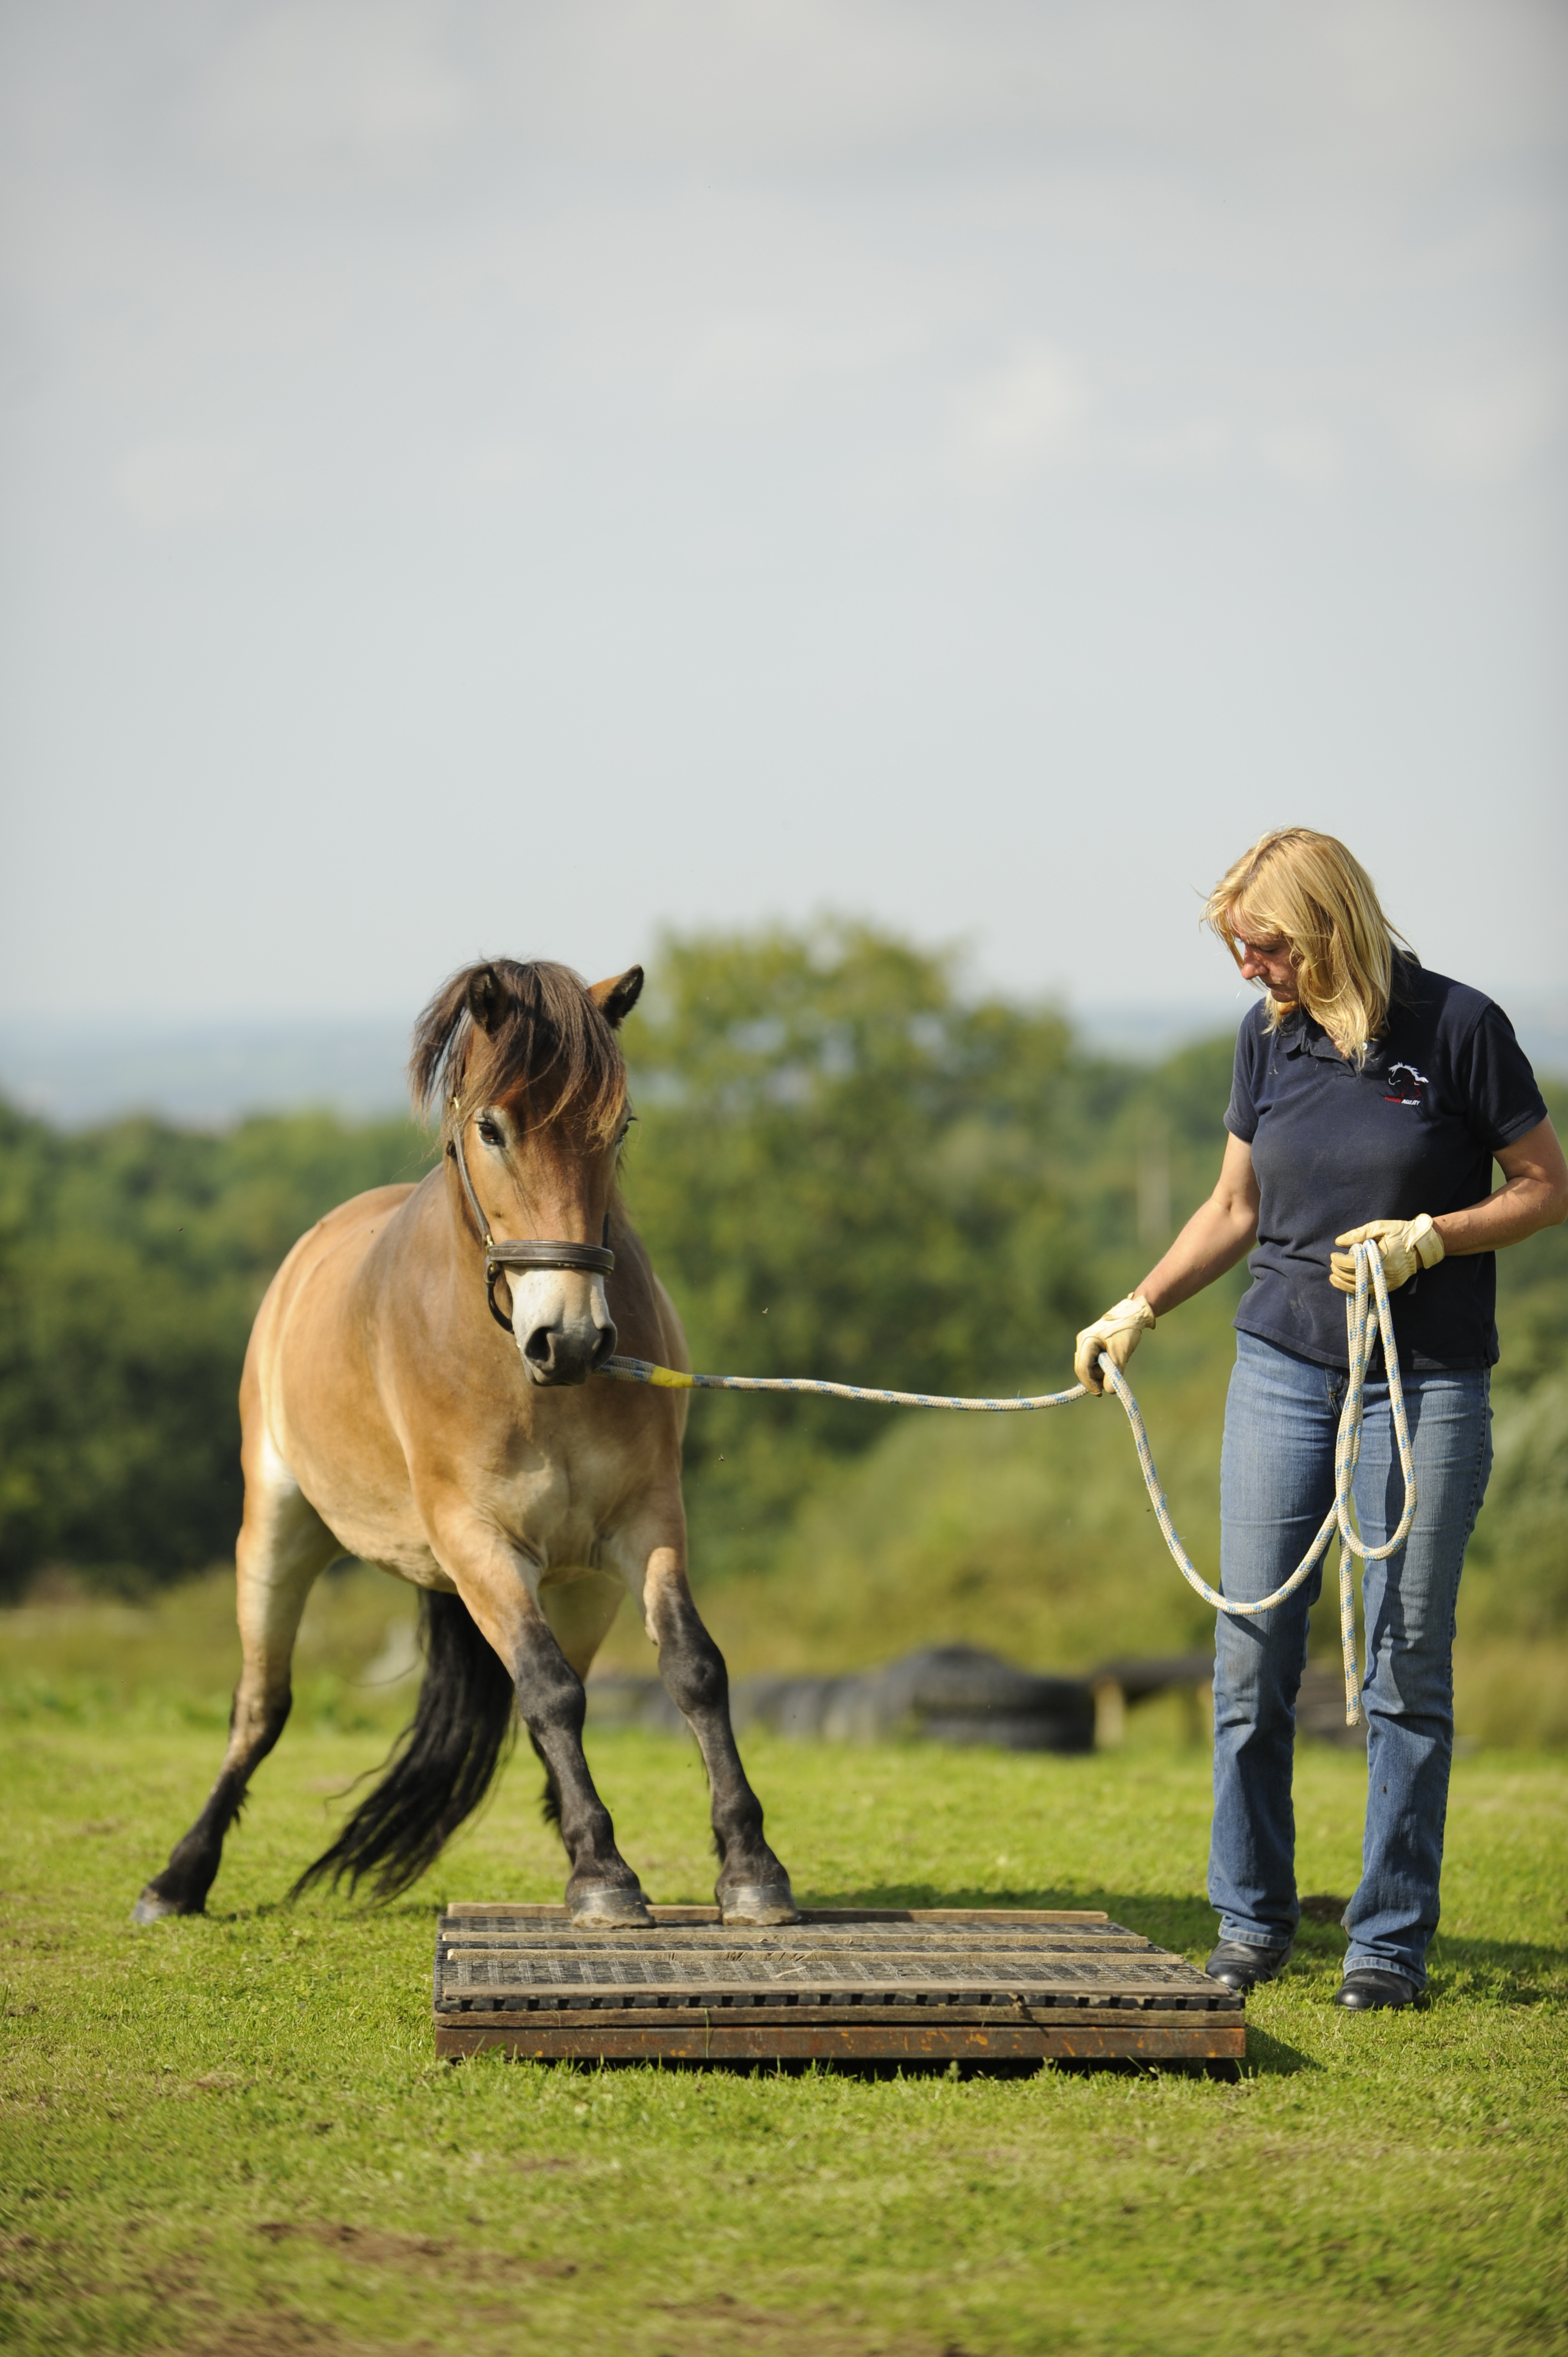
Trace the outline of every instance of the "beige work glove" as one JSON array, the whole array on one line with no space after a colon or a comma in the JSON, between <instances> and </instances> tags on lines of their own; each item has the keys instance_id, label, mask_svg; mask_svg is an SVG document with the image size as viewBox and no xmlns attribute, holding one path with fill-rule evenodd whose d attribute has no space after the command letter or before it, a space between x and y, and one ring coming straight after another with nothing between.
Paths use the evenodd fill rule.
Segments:
<instances>
[{"instance_id":1,"label":"beige work glove","mask_svg":"<svg viewBox=\"0 0 1568 2357\"><path fill-rule=\"evenodd\" d=\"M1429 1215L1423 1213L1410 1221L1381 1220L1369 1222L1335 1238L1337 1246L1348 1248L1368 1241L1377 1244L1390 1292L1404 1285L1420 1269L1434 1267L1444 1258L1444 1246ZM1330 1261L1330 1283L1337 1290L1353 1295L1357 1289L1354 1254L1347 1249L1334 1252Z\"/></svg>"},{"instance_id":2,"label":"beige work glove","mask_svg":"<svg viewBox=\"0 0 1568 2357\"><path fill-rule=\"evenodd\" d=\"M1101 1352L1110 1356L1118 1371L1123 1371L1144 1331L1155 1329L1155 1317L1143 1297L1130 1295L1112 1307L1094 1323L1077 1335L1073 1370L1079 1381L1095 1394L1101 1394L1104 1385L1097 1365Z\"/></svg>"}]
</instances>

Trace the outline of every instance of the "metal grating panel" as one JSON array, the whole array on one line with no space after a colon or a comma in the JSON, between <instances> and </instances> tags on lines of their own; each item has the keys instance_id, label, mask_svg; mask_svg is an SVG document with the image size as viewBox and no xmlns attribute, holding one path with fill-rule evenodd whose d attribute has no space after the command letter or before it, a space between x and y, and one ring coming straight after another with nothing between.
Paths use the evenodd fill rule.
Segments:
<instances>
[{"instance_id":1,"label":"metal grating panel","mask_svg":"<svg viewBox=\"0 0 1568 2357\"><path fill-rule=\"evenodd\" d=\"M562 1908L466 1905L450 1909L438 1924L434 1999L437 2052L456 2056L496 2045L519 2055L601 2058L751 2059L836 2056L850 2060L1088 2056L1237 2061L1245 2050L1240 2000L1187 1964L1100 1914L997 1910L811 1910L796 1925L756 1931L722 1926L714 1909L656 1908L652 1929L627 1932L575 1929Z\"/></svg>"}]
</instances>

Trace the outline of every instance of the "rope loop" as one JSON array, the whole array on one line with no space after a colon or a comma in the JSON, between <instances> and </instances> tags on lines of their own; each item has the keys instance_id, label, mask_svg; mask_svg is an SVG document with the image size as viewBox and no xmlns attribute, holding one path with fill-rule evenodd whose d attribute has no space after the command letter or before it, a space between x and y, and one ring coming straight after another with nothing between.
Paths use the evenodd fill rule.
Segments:
<instances>
[{"instance_id":1,"label":"rope loop","mask_svg":"<svg viewBox=\"0 0 1568 2357\"><path fill-rule=\"evenodd\" d=\"M1348 1383L1336 1437L1334 1503L1299 1565L1273 1593L1251 1603L1228 1598L1197 1573L1177 1532L1158 1477L1141 1410L1126 1379L1108 1354L1101 1353L1099 1368L1127 1415L1150 1502L1176 1565L1190 1587L1212 1608L1238 1618L1260 1616L1278 1607L1309 1577L1337 1534L1340 1540L1339 1598L1348 1727L1362 1722L1354 1624L1353 1558L1385 1560L1404 1545L1417 1510L1417 1487L1385 1272L1375 1243L1355 1245L1356 1292L1347 1303ZM606 1378L659 1388L811 1394L873 1404L984 1414L1035 1413L1076 1402L1090 1395L1082 1383L1055 1394L1012 1397L967 1397L907 1393L799 1378L718 1376L673 1370L637 1359L612 1356L597 1372ZM1364 1416L1364 1391L1374 1344L1380 1338L1405 1497L1398 1529L1385 1544L1371 1547L1361 1538L1354 1520L1354 1476L1360 1452Z\"/></svg>"},{"instance_id":2,"label":"rope loop","mask_svg":"<svg viewBox=\"0 0 1568 2357\"><path fill-rule=\"evenodd\" d=\"M1128 1417L1150 1500L1172 1556L1189 1585L1213 1607L1234 1617L1256 1617L1277 1608L1312 1575L1337 1533L1340 1539L1339 1604L1348 1727L1361 1724L1360 1687L1355 1641L1352 1559L1385 1560L1405 1544L1418 1506L1417 1485L1385 1274L1376 1244L1369 1241L1354 1247L1357 1283L1354 1299L1347 1302L1349 1378L1336 1437L1334 1504L1299 1565L1273 1593L1252 1603L1227 1598L1197 1573L1177 1534L1157 1475L1140 1409L1125 1379L1103 1353L1100 1364ZM1403 1512L1394 1535L1381 1546L1370 1546L1361 1538L1354 1521L1354 1476L1359 1456L1364 1419L1364 1389L1375 1338L1381 1338L1397 1446L1404 1490Z\"/></svg>"}]
</instances>

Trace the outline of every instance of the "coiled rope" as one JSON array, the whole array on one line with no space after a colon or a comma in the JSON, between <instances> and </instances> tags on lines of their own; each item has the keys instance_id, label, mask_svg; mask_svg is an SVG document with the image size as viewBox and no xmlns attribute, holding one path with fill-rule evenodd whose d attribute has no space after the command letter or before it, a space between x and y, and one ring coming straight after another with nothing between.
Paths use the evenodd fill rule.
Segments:
<instances>
[{"instance_id":1,"label":"coiled rope","mask_svg":"<svg viewBox=\"0 0 1568 2357\"><path fill-rule=\"evenodd\" d=\"M1361 1722L1360 1690L1355 1640L1352 1559L1384 1560L1404 1544L1417 1509L1416 1480L1385 1274L1374 1243L1355 1246L1356 1292L1347 1305L1348 1384L1336 1437L1334 1504L1299 1565L1273 1593L1252 1603L1230 1599L1205 1580L1193 1565L1175 1525L1156 1469L1142 1413L1129 1384L1108 1355L1101 1354L1100 1368L1127 1415L1148 1495L1171 1555L1187 1584L1212 1607L1235 1617L1262 1615L1278 1606L1308 1578L1337 1531L1340 1541L1339 1598L1348 1727ZM684 1372L645 1361L616 1356L597 1371L605 1378L661 1388L811 1394L872 1404L983 1414L1025 1414L1052 1409L1090 1396L1083 1383L1052 1394L1008 1398L962 1397L901 1392L799 1378L726 1376ZM1361 1448L1364 1387L1376 1336L1381 1339L1404 1495L1402 1514L1393 1536L1379 1547L1364 1543L1354 1522L1353 1480Z\"/></svg>"}]
</instances>

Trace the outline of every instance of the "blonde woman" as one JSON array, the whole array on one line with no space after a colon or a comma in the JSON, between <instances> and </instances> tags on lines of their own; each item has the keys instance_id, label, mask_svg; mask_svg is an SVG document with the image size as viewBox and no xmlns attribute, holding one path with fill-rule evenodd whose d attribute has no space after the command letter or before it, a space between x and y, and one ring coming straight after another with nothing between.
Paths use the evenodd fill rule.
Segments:
<instances>
[{"instance_id":1,"label":"blonde woman","mask_svg":"<svg viewBox=\"0 0 1568 2357\"><path fill-rule=\"evenodd\" d=\"M1568 1168L1530 1068L1503 1012L1481 992L1426 970L1387 921L1369 874L1336 838L1296 827L1267 834L1219 879L1205 918L1262 996L1239 1030L1225 1157L1215 1190L1134 1292L1078 1337L1077 1374L1097 1391L1100 1351L1123 1366L1145 1329L1251 1252L1226 1415L1221 1476L1221 1586L1226 1596L1253 1601L1279 1586L1305 1552L1332 1501L1335 1435L1348 1378L1344 1294L1354 1291L1352 1244L1374 1240L1387 1277L1416 1469L1419 1512L1404 1548L1364 1570L1369 1783L1361 1879L1344 1918L1350 1942L1336 2004L1352 2011L1403 2007L1424 1998L1426 1949L1435 1928L1452 1743L1452 1650L1458 1577L1490 1469L1489 1368L1497 1361L1495 1253L1568 1217ZM1237 1990L1274 1977L1288 1958L1298 1920L1291 1793L1295 1705L1317 1572L1284 1605L1253 1620L1218 1615L1210 1897L1221 1919L1208 1973ZM1402 1489L1380 1345L1371 1365L1355 1501L1363 1534L1380 1544L1398 1524Z\"/></svg>"}]
</instances>

